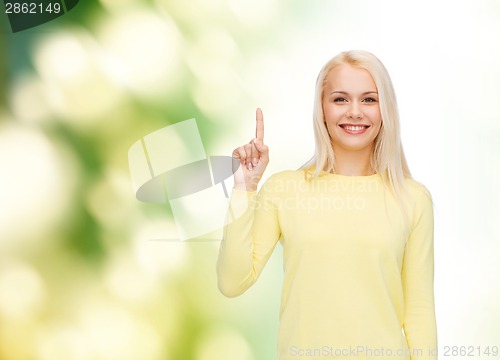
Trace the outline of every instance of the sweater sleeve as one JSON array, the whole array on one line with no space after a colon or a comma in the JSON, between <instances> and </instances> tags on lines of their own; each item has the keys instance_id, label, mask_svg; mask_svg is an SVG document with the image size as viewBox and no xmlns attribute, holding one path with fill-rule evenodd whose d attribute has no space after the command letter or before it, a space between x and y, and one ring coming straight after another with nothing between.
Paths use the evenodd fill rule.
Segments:
<instances>
[{"instance_id":1,"label":"sweater sleeve","mask_svg":"<svg viewBox=\"0 0 500 360\"><path fill-rule=\"evenodd\" d=\"M404 322L403 326L410 352L411 360L437 360L437 331L435 315L434 294L434 221L433 207L431 195L424 186L415 204L412 230L408 239L408 245L404 257L402 272L402 282L404 294Z\"/></svg>"},{"instance_id":2,"label":"sweater sleeve","mask_svg":"<svg viewBox=\"0 0 500 360\"><path fill-rule=\"evenodd\" d=\"M220 245L217 263L217 270L218 286L221 293L228 297L234 297L242 294L255 283L272 253L281 235L277 211L273 199L271 188L273 175L262 185L260 192L233 189L229 203L229 207L226 216L222 240Z\"/></svg>"}]
</instances>

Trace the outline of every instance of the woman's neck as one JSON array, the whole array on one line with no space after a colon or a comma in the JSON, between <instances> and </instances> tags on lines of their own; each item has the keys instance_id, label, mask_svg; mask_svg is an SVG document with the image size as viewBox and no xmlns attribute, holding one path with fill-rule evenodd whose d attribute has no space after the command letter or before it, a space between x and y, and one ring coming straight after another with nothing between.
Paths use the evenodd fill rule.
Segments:
<instances>
[{"instance_id":1,"label":"woman's neck","mask_svg":"<svg viewBox=\"0 0 500 360\"><path fill-rule=\"evenodd\" d=\"M348 151L344 149L340 148L334 148L335 160L335 164L334 173L336 174L350 176L366 176L373 175L375 172L371 165L371 159L372 149L370 148L363 149L356 151Z\"/></svg>"}]
</instances>

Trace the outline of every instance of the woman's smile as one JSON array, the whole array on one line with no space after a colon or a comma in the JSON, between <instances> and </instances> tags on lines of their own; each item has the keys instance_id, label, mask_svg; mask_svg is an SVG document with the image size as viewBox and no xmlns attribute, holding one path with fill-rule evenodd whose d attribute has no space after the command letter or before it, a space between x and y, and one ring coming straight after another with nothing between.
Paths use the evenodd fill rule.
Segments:
<instances>
[{"instance_id":1,"label":"woman's smile","mask_svg":"<svg viewBox=\"0 0 500 360\"><path fill-rule=\"evenodd\" d=\"M371 125L367 125L361 124L362 125L348 124L340 124L339 127L343 129L346 133L355 135L359 134L363 134L370 126Z\"/></svg>"}]
</instances>

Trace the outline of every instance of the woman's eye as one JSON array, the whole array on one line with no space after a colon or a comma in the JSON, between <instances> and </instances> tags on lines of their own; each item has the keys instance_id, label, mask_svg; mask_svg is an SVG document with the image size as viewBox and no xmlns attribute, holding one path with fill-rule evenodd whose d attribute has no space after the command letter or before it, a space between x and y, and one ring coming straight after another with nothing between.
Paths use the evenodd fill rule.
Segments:
<instances>
[{"instance_id":1,"label":"woman's eye","mask_svg":"<svg viewBox=\"0 0 500 360\"><path fill-rule=\"evenodd\" d=\"M363 98L363 102L367 102L372 103L370 102L374 102L378 101L374 98L365 98L364 100Z\"/></svg>"},{"instance_id":2,"label":"woman's eye","mask_svg":"<svg viewBox=\"0 0 500 360\"><path fill-rule=\"evenodd\" d=\"M334 102L343 102L348 101L344 98L340 97L336 98L335 97Z\"/></svg>"}]
</instances>

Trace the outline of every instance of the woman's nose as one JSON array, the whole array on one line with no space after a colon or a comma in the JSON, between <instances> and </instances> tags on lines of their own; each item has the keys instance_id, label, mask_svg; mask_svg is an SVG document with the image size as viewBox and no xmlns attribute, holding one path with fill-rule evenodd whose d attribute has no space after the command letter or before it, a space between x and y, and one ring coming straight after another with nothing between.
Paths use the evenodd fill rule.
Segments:
<instances>
[{"instance_id":1,"label":"woman's nose","mask_svg":"<svg viewBox=\"0 0 500 360\"><path fill-rule=\"evenodd\" d=\"M360 108L359 107L354 105L348 110L347 117L351 119L358 118L356 119L360 119L363 118L363 114Z\"/></svg>"}]
</instances>

